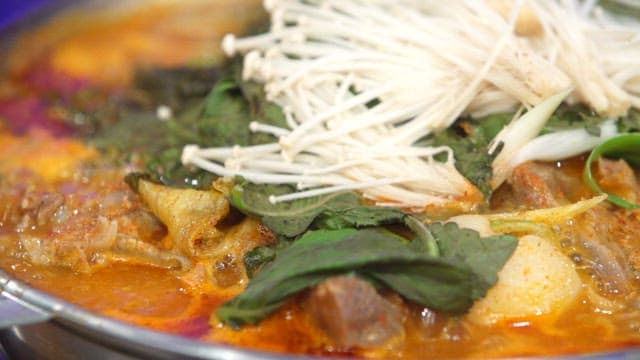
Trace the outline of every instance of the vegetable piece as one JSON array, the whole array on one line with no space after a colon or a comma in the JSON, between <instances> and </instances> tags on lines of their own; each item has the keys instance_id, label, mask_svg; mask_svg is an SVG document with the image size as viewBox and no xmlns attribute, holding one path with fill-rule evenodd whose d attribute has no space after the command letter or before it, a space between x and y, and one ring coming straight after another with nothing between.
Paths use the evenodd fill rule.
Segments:
<instances>
[{"instance_id":1,"label":"vegetable piece","mask_svg":"<svg viewBox=\"0 0 640 360\"><path fill-rule=\"evenodd\" d=\"M589 199L583 200L567 205L559 206L550 208L538 209L526 211L503 213L488 214L484 216L490 219L491 223L496 222L526 222L545 223L550 225L555 224L561 224L594 207L606 199L606 195L600 195Z\"/></svg>"},{"instance_id":2,"label":"vegetable piece","mask_svg":"<svg viewBox=\"0 0 640 360\"><path fill-rule=\"evenodd\" d=\"M289 191L290 187L286 186L266 185L244 183L234 186L230 198L233 205L242 211L260 216L262 220L271 230L280 235L291 238L301 234L313 225L313 228L336 229L351 227L358 228L391 224L402 224L407 213L395 208L386 207L364 206L360 205L360 197L352 192L337 193L328 195L296 200L291 202L274 204L269 201L268 197Z\"/></svg>"},{"instance_id":3,"label":"vegetable piece","mask_svg":"<svg viewBox=\"0 0 640 360\"><path fill-rule=\"evenodd\" d=\"M593 150L587 159L583 173L586 183L597 193L607 195L607 200L621 207L629 209L635 209L640 208L640 204L630 202L617 195L612 193L608 193L601 189L592 172L592 164L601 157L604 156L617 159L621 158L626 160L630 164L634 166L640 166L640 134L636 133L629 133L616 136L602 143Z\"/></svg>"},{"instance_id":4,"label":"vegetable piece","mask_svg":"<svg viewBox=\"0 0 640 360\"><path fill-rule=\"evenodd\" d=\"M320 228L331 229L339 229L349 227L361 228L366 227L379 226L389 224L398 224L403 223L408 214L398 209L389 207L363 206L358 205L349 207L339 206L335 206L328 208L321 213L315 221L316 225Z\"/></svg>"},{"instance_id":5,"label":"vegetable piece","mask_svg":"<svg viewBox=\"0 0 640 360\"><path fill-rule=\"evenodd\" d=\"M304 232L318 215L327 209L336 208L355 207L359 206L359 197L353 193L342 193L299 200L286 203L272 204L268 197L290 191L290 187L274 185L260 185L248 183L234 185L231 195L230 200L235 207L244 212L258 215L266 226L276 233L288 237L294 237Z\"/></svg>"},{"instance_id":6,"label":"vegetable piece","mask_svg":"<svg viewBox=\"0 0 640 360\"><path fill-rule=\"evenodd\" d=\"M399 209L388 207L364 206L360 204L360 198L357 194L350 192L338 193L312 198L300 199L285 203L273 204L267 199L271 196L287 190L288 186L261 185L246 183L241 183L234 186L229 198L232 204L243 212L259 216L264 224L281 237L292 239L309 229L322 229L361 228L388 225L403 225L414 232L419 239L411 244L416 250L425 252L436 257L439 253L436 242L426 226L418 219Z\"/></svg>"},{"instance_id":7,"label":"vegetable piece","mask_svg":"<svg viewBox=\"0 0 640 360\"><path fill-rule=\"evenodd\" d=\"M637 3L633 1L617 0L601 0L597 3L611 13L628 17L636 18L640 18L640 8Z\"/></svg>"},{"instance_id":8,"label":"vegetable piece","mask_svg":"<svg viewBox=\"0 0 640 360\"><path fill-rule=\"evenodd\" d=\"M574 300L581 290L582 284L580 279L571 260L546 239L536 236L528 235L520 238L518 247L499 273L500 281L492 288L488 292L484 298L476 302L469 313L469 319L474 322L484 324L490 324L503 320L519 319L546 314L557 313Z\"/></svg>"},{"instance_id":9,"label":"vegetable piece","mask_svg":"<svg viewBox=\"0 0 640 360\"><path fill-rule=\"evenodd\" d=\"M516 154L512 158L511 162L514 167L531 160L551 161L555 160L564 159L581 154L590 150L602 142L616 135L617 134L615 122L609 120L597 126L599 135L595 136L585 129L569 129L543 135L532 140L518 150Z\"/></svg>"},{"instance_id":10,"label":"vegetable piece","mask_svg":"<svg viewBox=\"0 0 640 360\"><path fill-rule=\"evenodd\" d=\"M427 226L423 222L412 216L405 216L403 220L405 225L414 232L418 236L408 245L415 251L428 254L436 257L440 256L440 250L437 241Z\"/></svg>"},{"instance_id":11,"label":"vegetable piece","mask_svg":"<svg viewBox=\"0 0 640 360\"><path fill-rule=\"evenodd\" d=\"M222 154L218 149L184 148L183 161L220 175L242 176L256 183L286 183L298 185L300 192L274 197L276 202L346 190L358 190L377 203L416 209L464 202L467 209L478 204L482 198L459 175L459 171L488 195L486 156L479 159L468 156L455 165L450 156L442 164L431 160L449 151L433 147L416 146L417 140L450 127L463 114L491 114L512 110L520 104L527 109L535 108L567 89L572 101L588 104L600 114L615 117L640 104L637 94L637 74L623 61L629 45L619 33L638 34L637 26L613 21L593 1L577 6L571 2L551 1L540 3L520 2L506 3L461 1L454 4L426 3L411 1L357 1L346 4L300 1L268 2L272 26L267 33L243 39L228 34L222 43L227 55L244 54L243 78L264 83L267 95L286 112L287 127L253 125L254 130L276 135L279 139L267 148L244 148ZM493 144L505 144L505 149L493 164L492 188L499 186L511 169L510 157L523 145L538 135L547 116L541 116L541 121L519 123L517 131L503 134ZM596 123L599 119L592 114L582 119L588 135L597 135L600 130ZM520 33L518 24L523 17L538 30ZM390 178L389 174L422 174L422 181L406 175ZM579 148L564 149L558 156L567 156ZM433 83L448 83L448 87L432 87ZM534 111L524 116L531 120Z\"/></svg>"},{"instance_id":12,"label":"vegetable piece","mask_svg":"<svg viewBox=\"0 0 640 360\"><path fill-rule=\"evenodd\" d=\"M406 275L399 279L397 287L403 290L410 288L409 284L416 280L423 280L414 284L422 288L408 294L413 300L420 299L434 308L460 311L467 308L470 304L472 273L466 268L459 269L444 261L413 252L394 237L378 230L366 230L344 229L309 233L277 256L274 261L264 266L263 270L253 278L243 293L217 310L218 317L223 321L238 326L248 323L257 323L278 308L290 296L304 289L315 285L330 276L359 270L365 273L370 269L370 275L374 274L378 275L378 280L385 282L394 281L384 277L385 267L389 270L398 271L407 270ZM430 297L430 287L438 287L438 290L446 290L438 297Z\"/></svg>"},{"instance_id":13,"label":"vegetable piece","mask_svg":"<svg viewBox=\"0 0 640 360\"><path fill-rule=\"evenodd\" d=\"M567 130L572 130L582 128L590 135L597 137L601 136L601 126L608 118L597 115L594 111L583 105L578 105L570 106L563 103L549 119L540 133L541 136L550 133L555 133Z\"/></svg>"},{"instance_id":14,"label":"vegetable piece","mask_svg":"<svg viewBox=\"0 0 640 360\"><path fill-rule=\"evenodd\" d=\"M232 204L243 212L259 216L264 224L281 237L292 239L309 229L323 229L360 228L387 225L403 225L415 233L418 239L410 244L416 251L425 252L433 256L439 256L439 251L436 242L429 230L420 220L399 209L387 207L365 206L360 205L360 199L357 194L350 192L332 194L313 198L301 199L286 203L273 204L268 201L268 197L286 190L286 186L261 185L245 183L235 185L230 197ZM252 262L251 258L244 260Z\"/></svg>"},{"instance_id":15,"label":"vegetable piece","mask_svg":"<svg viewBox=\"0 0 640 360\"><path fill-rule=\"evenodd\" d=\"M273 247L261 246L254 249L246 253L243 258L247 275L251 279L262 267L264 265L274 260L276 256L276 251Z\"/></svg>"},{"instance_id":16,"label":"vegetable piece","mask_svg":"<svg viewBox=\"0 0 640 360\"><path fill-rule=\"evenodd\" d=\"M225 75L214 87L205 99L203 108L196 126L197 141L190 141L197 144L211 144L215 146L248 145L263 144L274 140L274 136L261 132L255 132L250 129L250 124L255 121L274 126L284 126L286 122L282 111L274 104L267 101L261 86L251 82L241 82L238 73L242 71L241 63L235 62L226 71Z\"/></svg>"},{"instance_id":17,"label":"vegetable piece","mask_svg":"<svg viewBox=\"0 0 640 360\"><path fill-rule=\"evenodd\" d=\"M502 113L488 116L478 119L462 119L458 121L451 127L439 133L433 135L419 142L420 145L447 146L452 149L455 160L455 165L459 172L480 189L485 196L485 200L489 199L492 190L489 184L493 174L492 163L501 150L497 149L490 155L489 150L490 143L499 132L514 116L510 113Z\"/></svg>"},{"instance_id":18,"label":"vegetable piece","mask_svg":"<svg viewBox=\"0 0 640 360\"><path fill-rule=\"evenodd\" d=\"M235 326L258 322L276 310L290 296L306 288L311 287L332 276L348 273L355 273L393 290L408 299L433 309L457 313L465 312L475 299L482 297L495 280L495 274L490 274L490 268L500 268L504 262L508 249L514 250L518 241L512 236L500 236L489 240L486 245L475 247L473 255L459 247L468 245L467 241L485 242L474 231L464 232L465 241L451 241L460 235L460 228L448 226L439 231L443 237L436 239L441 249L445 249L450 256L436 257L417 251L409 244L405 244L399 236L380 229L350 229L309 231L297 241L277 254L275 260L265 265L251 281L244 292L218 309L217 314L221 320ZM487 264L477 271L468 265Z\"/></svg>"},{"instance_id":19,"label":"vegetable piece","mask_svg":"<svg viewBox=\"0 0 640 360\"><path fill-rule=\"evenodd\" d=\"M480 239L477 232L470 229L461 228L455 223L449 222L444 224L436 223L431 225L430 229L434 237L438 239L439 246L442 257L449 259L454 259L464 263L471 268L478 277L478 283L474 289L474 294L472 295L474 299L482 298L488 289L497 282L497 273L509 258L515 249L517 242L503 236L491 236ZM491 258L490 262L483 254L491 253Z\"/></svg>"},{"instance_id":20,"label":"vegetable piece","mask_svg":"<svg viewBox=\"0 0 640 360\"><path fill-rule=\"evenodd\" d=\"M95 135L89 140L91 144L102 150L114 152L118 154L121 153L125 156L134 151L147 151L150 153L163 150L164 143L157 141L166 137L168 129L165 123L158 120L155 114L148 112L125 110L121 110L120 117L113 125L99 129ZM145 132L146 136L140 136L138 135Z\"/></svg>"},{"instance_id":21,"label":"vegetable piece","mask_svg":"<svg viewBox=\"0 0 640 360\"><path fill-rule=\"evenodd\" d=\"M169 132L165 150L154 156L148 164L148 169L163 183L174 186L188 186L194 184L200 185L207 180L209 185L216 176L210 173L192 166L182 166L179 149L187 144L213 144L217 146L250 145L265 143L274 139L272 135L252 132L249 127L251 121L259 121L267 124L282 125L285 120L280 109L267 102L260 87L250 82L239 83L236 78L240 65L235 63L225 70L225 75L219 80L205 99L186 110L175 119L169 120L167 124Z\"/></svg>"},{"instance_id":22,"label":"vegetable piece","mask_svg":"<svg viewBox=\"0 0 640 360\"><path fill-rule=\"evenodd\" d=\"M617 126L618 133L627 133L640 132L640 110L636 109L637 108L633 108L629 110L627 115L619 119Z\"/></svg>"},{"instance_id":23,"label":"vegetable piece","mask_svg":"<svg viewBox=\"0 0 640 360\"><path fill-rule=\"evenodd\" d=\"M500 144L504 144L500 152L495 159L493 163L493 177L491 181L491 186L494 190L505 180L514 167L512 160L515 154L527 143L536 137L544 127L550 117L556 109L572 90L567 89L547 98L541 103L528 111L522 116L515 119L507 126L494 138L490 152L496 152Z\"/></svg>"},{"instance_id":24,"label":"vegetable piece","mask_svg":"<svg viewBox=\"0 0 640 360\"><path fill-rule=\"evenodd\" d=\"M142 68L137 70L134 75L134 86L138 89L142 90L149 96L154 107L161 106L168 106L172 113L180 112L186 106L191 105L194 100L199 100L205 97L210 91L212 86L219 78L219 69L214 67L174 67L172 68Z\"/></svg>"},{"instance_id":25,"label":"vegetable piece","mask_svg":"<svg viewBox=\"0 0 640 360\"><path fill-rule=\"evenodd\" d=\"M538 136L521 147L511 159L512 166L517 166L527 161L533 160L550 161L564 159L581 154L592 149L603 141L615 135L619 132L614 120L601 117L582 105L570 106L563 104L551 116ZM626 115L623 119L630 117Z\"/></svg>"}]
</instances>

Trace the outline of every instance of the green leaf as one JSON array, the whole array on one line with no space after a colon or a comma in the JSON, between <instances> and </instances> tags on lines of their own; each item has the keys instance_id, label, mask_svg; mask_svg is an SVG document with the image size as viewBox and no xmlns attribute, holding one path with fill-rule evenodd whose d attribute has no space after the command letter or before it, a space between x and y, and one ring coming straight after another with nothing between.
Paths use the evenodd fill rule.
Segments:
<instances>
[{"instance_id":1,"label":"green leaf","mask_svg":"<svg viewBox=\"0 0 640 360\"><path fill-rule=\"evenodd\" d=\"M302 237L295 242L295 244L300 245L304 245L308 246L310 245L321 244L322 246L331 245L332 243L340 241L348 237L356 234L359 230L352 228L345 228L347 229L324 230L309 231L305 233Z\"/></svg>"},{"instance_id":2,"label":"green leaf","mask_svg":"<svg viewBox=\"0 0 640 360\"><path fill-rule=\"evenodd\" d=\"M293 187L286 185L263 185L247 183L240 183L233 188L230 200L233 205L243 212L259 216L265 225L277 234L287 237L294 237L304 232L311 224L318 215L327 209L335 208L354 207L359 205L359 197L354 193L339 193L273 204L269 200L269 196L284 194L294 191Z\"/></svg>"},{"instance_id":3,"label":"green leaf","mask_svg":"<svg viewBox=\"0 0 640 360\"><path fill-rule=\"evenodd\" d=\"M564 104L557 109L547 122L540 135L566 130L583 128L591 135L596 136L600 136L600 125L606 120L598 115L592 110L586 106L582 105L575 105L571 106Z\"/></svg>"},{"instance_id":4,"label":"green leaf","mask_svg":"<svg viewBox=\"0 0 640 360\"><path fill-rule=\"evenodd\" d=\"M148 149L151 151L157 151L163 147L156 142L157 137L161 138L167 135L168 130L165 123L158 120L156 115L140 111L122 111L118 122L99 131L89 140L91 144L102 150L114 150L123 153L128 153L134 151L142 151ZM141 133L145 133L147 136L137 136Z\"/></svg>"},{"instance_id":5,"label":"green leaf","mask_svg":"<svg viewBox=\"0 0 640 360\"><path fill-rule=\"evenodd\" d=\"M640 4L634 1L610 0L599 0L598 5L617 16L622 16L629 17L634 20L640 19Z\"/></svg>"},{"instance_id":6,"label":"green leaf","mask_svg":"<svg viewBox=\"0 0 640 360\"><path fill-rule=\"evenodd\" d=\"M327 205L325 210L317 217L314 223L318 228L331 229L338 229L350 227L360 228L385 225L390 224L402 224L407 213L399 209L389 207L361 206L356 202L345 202L339 203L334 202Z\"/></svg>"},{"instance_id":7,"label":"green leaf","mask_svg":"<svg viewBox=\"0 0 640 360\"><path fill-rule=\"evenodd\" d=\"M141 90L149 99L154 110L157 106L163 105L169 106L174 113L179 113L194 100L199 100L205 97L210 91L212 86L219 78L219 68L211 66L184 66L186 67L163 68L149 68L145 67L136 69L134 76L134 85L137 90Z\"/></svg>"},{"instance_id":8,"label":"green leaf","mask_svg":"<svg viewBox=\"0 0 640 360\"><path fill-rule=\"evenodd\" d=\"M195 133L198 135L197 144L201 145L221 147L234 145L247 146L250 142L251 133L249 126L251 120L248 105L243 97L239 87L233 78L225 77L216 84L209 95L205 99L202 113L197 121Z\"/></svg>"},{"instance_id":9,"label":"green leaf","mask_svg":"<svg viewBox=\"0 0 640 360\"><path fill-rule=\"evenodd\" d=\"M278 235L288 238L293 238L303 233L309 229L323 229L334 230L348 228L362 228L389 225L404 225L415 233L424 243L425 251L432 255L437 255L438 251L433 239L424 225L420 221L398 208L360 205L360 196L351 192L340 193L275 204L269 201L270 195L277 195L293 191L293 187L286 185L267 185L246 183L240 180L232 190L230 197L231 204L242 212L260 217L264 224Z\"/></svg>"},{"instance_id":10,"label":"green leaf","mask_svg":"<svg viewBox=\"0 0 640 360\"><path fill-rule=\"evenodd\" d=\"M601 157L605 157L617 159L624 159L630 164L637 167L640 166L640 133L629 133L616 136L605 141L593 149L586 162L583 174L585 180L592 190L599 194L607 194L607 200L621 207L629 209L635 209L640 208L640 204L633 203L626 200L619 196L612 193L608 193L601 189L594 176L591 169L594 162Z\"/></svg>"},{"instance_id":11,"label":"green leaf","mask_svg":"<svg viewBox=\"0 0 640 360\"><path fill-rule=\"evenodd\" d=\"M352 228L309 231L291 245L278 252L273 261L263 266L262 270L253 278L243 293L223 305L216 313L221 320L234 326L256 323L271 314L291 296L328 278L341 274L352 273L393 290L405 298L434 310L458 313L466 311L475 300L485 295L487 289L497 281L497 274L517 246L517 238L510 236L497 236L482 238L473 230L459 228L454 224L433 224L429 233L433 233L442 253L441 257L433 256L423 251L416 251L416 247L395 234L383 229L369 229L360 230Z\"/></svg>"},{"instance_id":12,"label":"green leaf","mask_svg":"<svg viewBox=\"0 0 640 360\"><path fill-rule=\"evenodd\" d=\"M413 216L406 216L403 223L417 235L415 239L410 243L410 247L415 251L421 252L433 256L440 256L440 251L436 240L432 233L423 221L420 220Z\"/></svg>"},{"instance_id":13,"label":"green leaf","mask_svg":"<svg viewBox=\"0 0 640 360\"><path fill-rule=\"evenodd\" d=\"M483 298L487 290L497 282L497 273L507 261L517 246L517 238L509 235L500 235L481 238L477 231L460 227L455 223L449 222L444 224L440 223L435 223L430 226L431 231L437 240L442 257L458 261L469 266L478 277L478 281L474 284L473 299Z\"/></svg>"},{"instance_id":14,"label":"green leaf","mask_svg":"<svg viewBox=\"0 0 640 360\"><path fill-rule=\"evenodd\" d=\"M196 168L183 166L180 160L182 148L188 144L217 147L239 145L243 146L260 144L275 141L275 137L269 134L251 131L248 126L253 120L271 125L283 127L287 125L284 115L278 106L267 101L261 84L240 81L241 63L238 59L225 69L220 79L206 95L197 101L192 101L179 107L181 111L172 119L163 123L156 120L158 124L148 127L149 131L161 131L157 136L145 137L154 140L154 149L148 152L147 170L158 181L168 186L207 188L217 176ZM192 82L188 84L182 84L182 92L192 92L201 91L202 84ZM190 85L197 89L189 89Z\"/></svg>"},{"instance_id":15,"label":"green leaf","mask_svg":"<svg viewBox=\"0 0 640 360\"><path fill-rule=\"evenodd\" d=\"M502 113L476 119L472 118L463 118L459 119L447 129L441 132L430 136L418 142L418 145L439 146L448 146L453 150L456 169L472 183L477 186L488 200L492 191L489 184L493 175L492 162L500 152L500 147L490 155L488 152L490 144L497 134L501 130L510 122L514 115L513 113ZM539 135L570 129L583 128L590 134L600 136L600 126L605 119L599 116L587 107L580 105L573 106L563 105L556 110ZM628 116L622 120L622 126L631 127L640 131L640 116L632 110Z\"/></svg>"},{"instance_id":16,"label":"green leaf","mask_svg":"<svg viewBox=\"0 0 640 360\"><path fill-rule=\"evenodd\" d=\"M460 119L451 127L418 143L422 145L437 146L449 146L453 151L457 170L471 182L479 188L487 200L492 192L489 183L492 177L492 165L493 161L500 151L489 154L489 146L492 140L497 134L514 116L510 113L492 115L478 119Z\"/></svg>"},{"instance_id":17,"label":"green leaf","mask_svg":"<svg viewBox=\"0 0 640 360\"><path fill-rule=\"evenodd\" d=\"M463 313L473 305L473 285L475 281L475 275L462 265L452 263L440 258L432 258L432 262L417 261L395 264L383 264L362 270L363 274L374 279L412 302L425 306L433 310L454 313Z\"/></svg>"},{"instance_id":18,"label":"green leaf","mask_svg":"<svg viewBox=\"0 0 640 360\"><path fill-rule=\"evenodd\" d=\"M341 274L353 272L365 277L371 277L410 299L433 309L459 313L465 311L472 303L472 285L475 275L465 265L456 263L452 260L437 258L413 251L388 232L372 229L360 230L350 229L311 231L277 255L275 260L265 266L251 281L243 293L220 307L217 311L217 316L223 321L236 326L257 322L269 315L285 302L288 297L304 289L315 285L329 277Z\"/></svg>"},{"instance_id":19,"label":"green leaf","mask_svg":"<svg viewBox=\"0 0 640 360\"><path fill-rule=\"evenodd\" d=\"M362 228L389 225L403 225L416 234L417 238L412 243L413 249L435 256L439 253L437 246L433 237L422 221L399 209L390 207L367 206L361 205L359 196L355 193L347 192L277 204L272 204L269 200L269 195L276 195L293 191L292 186L280 185L259 185L244 182L240 180L234 187L231 193L230 200L233 206L245 213L259 216L265 225L278 235L288 238L294 238L309 229L323 229L334 230L346 228Z\"/></svg>"},{"instance_id":20,"label":"green leaf","mask_svg":"<svg viewBox=\"0 0 640 360\"><path fill-rule=\"evenodd\" d=\"M618 132L623 133L640 132L640 109L632 108L628 111L627 115L620 118L617 124Z\"/></svg>"},{"instance_id":21,"label":"green leaf","mask_svg":"<svg viewBox=\"0 0 640 360\"><path fill-rule=\"evenodd\" d=\"M262 268L262 266L274 260L276 256L276 250L272 247L260 246L246 253L243 257L245 267L248 277L251 278Z\"/></svg>"}]
</instances>

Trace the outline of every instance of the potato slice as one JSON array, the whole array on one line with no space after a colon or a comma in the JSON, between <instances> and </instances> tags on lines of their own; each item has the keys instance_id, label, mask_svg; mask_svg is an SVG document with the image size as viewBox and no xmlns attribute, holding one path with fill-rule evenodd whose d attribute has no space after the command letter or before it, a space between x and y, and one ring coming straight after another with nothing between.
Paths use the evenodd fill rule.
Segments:
<instances>
[{"instance_id":1,"label":"potato slice","mask_svg":"<svg viewBox=\"0 0 640 360\"><path fill-rule=\"evenodd\" d=\"M581 282L572 262L551 243L546 239L532 235L527 235L520 238L518 247L512 256L499 273L498 283L488 291L486 297L475 303L468 315L471 321L482 324L491 324L503 320L511 320L559 312L576 298L581 288Z\"/></svg>"}]
</instances>

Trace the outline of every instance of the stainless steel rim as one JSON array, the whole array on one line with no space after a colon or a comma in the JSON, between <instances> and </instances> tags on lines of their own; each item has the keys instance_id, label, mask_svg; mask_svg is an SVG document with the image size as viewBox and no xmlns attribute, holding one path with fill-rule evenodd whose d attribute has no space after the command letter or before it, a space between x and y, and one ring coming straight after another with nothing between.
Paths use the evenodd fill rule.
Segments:
<instances>
[{"instance_id":1,"label":"stainless steel rim","mask_svg":"<svg viewBox=\"0 0 640 360\"><path fill-rule=\"evenodd\" d=\"M285 355L259 352L222 345L211 344L174 335L154 331L123 322L97 314L36 289L19 280L13 279L6 271L0 270L0 294L4 295L15 301L49 315L51 322L81 336L89 338L93 341L139 357L168 358L213 359L263 359L267 360L300 359L312 359L312 357L293 357Z\"/></svg>"},{"instance_id":2,"label":"stainless steel rim","mask_svg":"<svg viewBox=\"0 0 640 360\"><path fill-rule=\"evenodd\" d=\"M50 321L55 324L93 341L142 358L173 358L204 359L222 359L227 360L245 359L284 360L321 359L320 357L306 356L297 356L260 352L223 345L211 344L174 335L154 331L126 323L91 312L34 288L23 282L15 279L4 271L0 269L0 293L28 306L36 309L47 314L51 317ZM530 360L534 359L601 360L628 360L640 358L640 347L613 352L586 354L573 356L524 358Z\"/></svg>"}]
</instances>

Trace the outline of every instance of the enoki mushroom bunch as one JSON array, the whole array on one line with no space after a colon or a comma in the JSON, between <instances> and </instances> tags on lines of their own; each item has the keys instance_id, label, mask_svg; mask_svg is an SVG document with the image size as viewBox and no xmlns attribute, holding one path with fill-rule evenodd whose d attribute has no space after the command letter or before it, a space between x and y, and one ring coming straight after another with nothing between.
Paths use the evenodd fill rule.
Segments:
<instances>
[{"instance_id":1,"label":"enoki mushroom bunch","mask_svg":"<svg viewBox=\"0 0 640 360\"><path fill-rule=\"evenodd\" d=\"M299 192L271 197L272 203L339 191L356 189L379 205L391 205L416 209L457 203L471 206L481 198L476 188L456 170L452 151L447 147L415 146L417 140L448 127L459 117L466 114L478 116L524 108L545 107L544 111L529 111L498 136L507 149L496 160L494 171L499 175L492 184L497 186L514 165L512 158L529 160L536 156L517 156L520 149L537 136L536 131L566 95L569 101L585 103L604 116L617 116L640 104L640 55L638 24L612 19L591 1L563 0L519 1L477 0L428 1L418 0L266 0L265 7L271 15L270 32L247 38L225 37L223 47L227 55L244 54L243 78L263 83L268 100L281 106L287 120L287 128L281 128L259 123L251 123L251 130L269 133L278 137L279 142L257 146L202 149L194 145L185 147L182 161L223 176L242 176L251 182L296 184ZM446 153L446 161L435 161L434 156Z\"/></svg>"}]
</instances>

